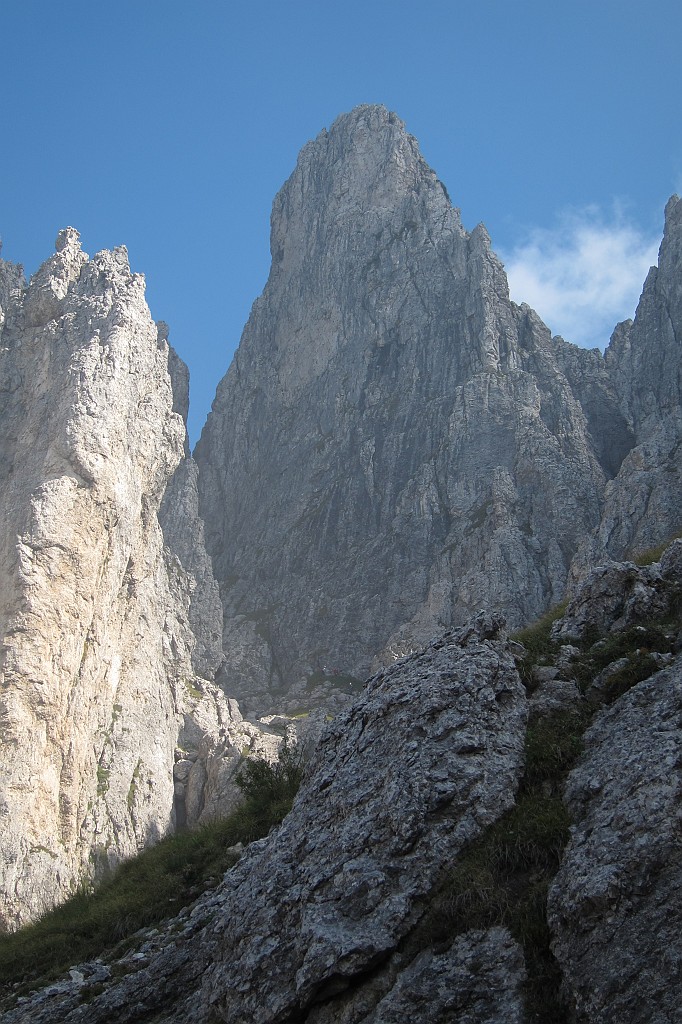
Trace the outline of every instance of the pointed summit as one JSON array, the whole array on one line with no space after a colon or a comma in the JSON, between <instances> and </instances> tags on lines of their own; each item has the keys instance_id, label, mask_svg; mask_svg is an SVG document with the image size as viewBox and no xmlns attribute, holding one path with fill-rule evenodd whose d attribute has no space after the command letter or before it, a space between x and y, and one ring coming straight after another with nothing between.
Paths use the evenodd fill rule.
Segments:
<instances>
[{"instance_id":1,"label":"pointed summit","mask_svg":"<svg viewBox=\"0 0 682 1024\"><path fill-rule=\"evenodd\" d=\"M362 260L370 260L383 245L407 240L410 229L421 223L433 233L464 237L458 212L452 208L446 190L421 156L416 140L408 134L402 121L383 107L365 105L337 118L328 131L324 130L301 150L295 169L273 203L271 245L274 273L283 273L290 277L303 269L303 261L326 264L329 258L335 260L340 247L356 268ZM326 281L326 275L318 270L316 284Z\"/></svg>"},{"instance_id":2,"label":"pointed summit","mask_svg":"<svg viewBox=\"0 0 682 1024\"><path fill-rule=\"evenodd\" d=\"M226 687L262 711L311 700L306 679L334 687L334 679L364 675L376 655L401 654L488 603L519 623L542 611L548 599L560 597L575 544L597 522L602 470L588 440L589 419L556 362L548 331L531 311L510 303L506 278L482 225L468 235L441 184L398 117L382 107L363 106L343 115L302 149L295 170L274 201L272 220L272 270L263 295L255 304L232 366L222 383L196 453L207 542L226 604Z\"/></svg>"}]
</instances>

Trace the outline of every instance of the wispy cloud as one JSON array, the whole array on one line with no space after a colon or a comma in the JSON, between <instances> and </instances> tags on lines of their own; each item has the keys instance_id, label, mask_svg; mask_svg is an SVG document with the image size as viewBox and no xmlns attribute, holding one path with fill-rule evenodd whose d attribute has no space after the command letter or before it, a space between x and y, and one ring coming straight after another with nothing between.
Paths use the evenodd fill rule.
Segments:
<instances>
[{"instance_id":1,"label":"wispy cloud","mask_svg":"<svg viewBox=\"0 0 682 1024\"><path fill-rule=\"evenodd\" d=\"M618 206L606 215L599 207L590 207L561 213L554 228L535 228L512 250L500 254L508 275L511 296L517 302L526 302L536 310L553 332L581 346L604 348L616 323L633 315L649 268L656 264L660 237L650 237L628 219Z\"/></svg>"}]
</instances>

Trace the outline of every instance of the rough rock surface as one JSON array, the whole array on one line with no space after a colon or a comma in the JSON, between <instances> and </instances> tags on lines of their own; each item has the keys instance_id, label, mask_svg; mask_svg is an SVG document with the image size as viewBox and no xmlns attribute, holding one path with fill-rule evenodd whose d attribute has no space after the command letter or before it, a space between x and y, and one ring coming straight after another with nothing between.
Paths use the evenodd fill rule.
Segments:
<instances>
[{"instance_id":1,"label":"rough rock surface","mask_svg":"<svg viewBox=\"0 0 682 1024\"><path fill-rule=\"evenodd\" d=\"M609 561L592 569L576 588L562 616L553 627L553 636L558 639L583 638L591 631L604 635L612 631L618 632L635 623L664 618L679 611L682 599L682 541L676 540L665 550L659 562L646 566L639 566L631 562L619 562Z\"/></svg>"},{"instance_id":2,"label":"rough rock surface","mask_svg":"<svg viewBox=\"0 0 682 1024\"><path fill-rule=\"evenodd\" d=\"M250 743L254 728L242 726L240 713L208 681L198 680L190 662L195 641L188 620L192 583L178 560L165 548L157 514L162 495L185 450L185 426L177 407L171 372L179 362L149 314L141 275L131 273L124 247L89 258L81 250L77 232L69 227L58 236L55 253L25 287L17 269L0 263L1 332L0 337L0 506L3 528L0 538L0 634L2 638L0 709L0 822L1 834L0 927L12 927L45 910L88 875L152 842L171 828L175 820L173 769L175 748L198 743L207 731L222 742Z\"/></svg>"},{"instance_id":3,"label":"rough rock surface","mask_svg":"<svg viewBox=\"0 0 682 1024\"><path fill-rule=\"evenodd\" d=\"M69 977L25 998L3 1018L9 1024L178 1024L182 1022L247 1024L412 1024L415 1019L470 1024L521 1024L537 967L501 927L461 933L434 946L418 925L433 882L453 864L467 839L483 832L512 803L521 770L526 701L513 665L521 649L481 621L469 630L457 631L370 679L366 692L326 730L290 817L266 839L252 845L219 886L159 928L145 931L123 958L74 965ZM681 841L682 657L667 653L670 663L597 712L565 791L575 825L550 891L549 920L566 990L577 1024L670 1024L678 1019L680 1002ZM570 709L587 714L585 663L604 646L581 637L580 645L555 645L552 664L538 665L533 674L537 688L528 703L532 718ZM647 601L604 615L603 573L583 585L597 600L594 615L580 614L579 620L606 631L613 660L603 671L617 671L624 660L616 638L636 632L639 614L651 619L651 594L679 584L680 541L647 571ZM664 600L666 623L656 642L674 644L676 629ZM636 567L609 565L613 590ZM571 672L581 666L580 693Z\"/></svg>"},{"instance_id":4,"label":"rough rock surface","mask_svg":"<svg viewBox=\"0 0 682 1024\"><path fill-rule=\"evenodd\" d=\"M420 655L374 677L351 709L335 718L316 752L314 769L304 782L293 810L274 840L249 849L235 870L234 895L225 908L219 952L204 978L203 999L220 1020L256 1023L283 1019L341 991L355 978L386 960L417 915L419 903L463 845L511 805L521 765L526 712L524 694L507 644L490 629L472 627L445 638ZM257 992L248 979L260 978Z\"/></svg>"},{"instance_id":5,"label":"rough rock surface","mask_svg":"<svg viewBox=\"0 0 682 1024\"><path fill-rule=\"evenodd\" d=\"M223 660L222 649L223 614L218 585L213 575L211 563L204 544L204 525L198 512L197 467L189 455L182 460L167 486L160 509L159 516L165 542L176 556L190 579L189 623L196 640L192 655L192 664L197 674L205 678L213 679Z\"/></svg>"},{"instance_id":6,"label":"rough rock surface","mask_svg":"<svg viewBox=\"0 0 682 1024\"><path fill-rule=\"evenodd\" d=\"M486 931L473 931L459 936L441 953L428 948L406 965L398 954L376 978L357 989L349 996L313 1009L307 1019L308 1024L411 1024L427 1015L430 1024L521 1024L525 1021L521 986L525 976L522 950L505 929L496 928Z\"/></svg>"},{"instance_id":7,"label":"rough rock surface","mask_svg":"<svg viewBox=\"0 0 682 1024\"><path fill-rule=\"evenodd\" d=\"M606 486L603 515L598 532L580 559L580 565L593 564L605 554L617 559L629 557L666 541L682 528L682 201L675 194L666 205L664 234L659 253L658 266L650 269L634 319L617 326L605 355L605 364L619 394L621 410L634 437L634 447L626 456L616 478Z\"/></svg>"},{"instance_id":8,"label":"rough rock surface","mask_svg":"<svg viewBox=\"0 0 682 1024\"><path fill-rule=\"evenodd\" d=\"M380 107L359 107L303 148L296 169L275 200L272 216L272 268L264 293L255 304L233 363L221 384L197 450L201 513L207 525L206 538L225 606L225 688L247 706L271 712L310 703L310 688L323 679L331 691L366 675L376 655L380 664L413 650L443 628L468 620L477 609L491 605L513 625L523 625L561 598L572 556L581 540L599 523L601 493L632 441L601 358L554 339L531 309L510 303L505 275L482 224L468 234L442 186L397 117Z\"/></svg>"},{"instance_id":9,"label":"rough rock surface","mask_svg":"<svg viewBox=\"0 0 682 1024\"><path fill-rule=\"evenodd\" d=\"M549 896L549 919L554 935L554 951L577 1007L577 1020L586 1024L670 1024L678 1020L682 1003L682 947L679 934L682 915L682 845L679 834L682 817L682 661L678 658L675 664L636 686L611 708L601 713L587 734L585 754L568 780L566 797L575 822L572 837Z\"/></svg>"},{"instance_id":10,"label":"rough rock surface","mask_svg":"<svg viewBox=\"0 0 682 1024\"><path fill-rule=\"evenodd\" d=\"M433 1020L516 1021L523 968L519 949L501 929L458 938L450 952L401 961L395 950L422 914L424 899L461 848L512 804L523 761L526 702L508 642L493 624L480 623L455 632L371 679L355 705L332 721L316 751L291 814L268 838L252 844L215 893L203 898L181 924L170 926L161 943L142 957L141 969L118 981L84 1005L78 1005L77 983L66 983L50 1002L43 994L27 1000L5 1018L9 1022L43 1022L224 1021L260 1024L298 1020L359 1022L413 1019L415 992L438 984L434 978L442 969L441 1009L435 1000Z\"/></svg>"}]
</instances>

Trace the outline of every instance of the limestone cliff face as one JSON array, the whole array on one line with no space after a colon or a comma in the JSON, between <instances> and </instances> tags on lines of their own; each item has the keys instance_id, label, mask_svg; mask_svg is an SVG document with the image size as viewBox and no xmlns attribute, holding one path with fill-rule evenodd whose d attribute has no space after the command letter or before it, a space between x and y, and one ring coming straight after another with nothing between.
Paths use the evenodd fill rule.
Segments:
<instances>
[{"instance_id":1,"label":"limestone cliff face","mask_svg":"<svg viewBox=\"0 0 682 1024\"><path fill-rule=\"evenodd\" d=\"M205 546L204 537L204 525L198 510L198 473L196 464L189 454L187 440L185 455L167 485L160 507L159 516L165 542L178 559L190 578L189 622L196 640L192 653L192 663L198 675L211 679L222 662L222 637L223 613L219 590ZM171 349L169 364L174 400L174 411L180 412L185 423L189 407L189 374L186 366ZM167 334L167 327L163 323L159 326L163 335Z\"/></svg>"},{"instance_id":2,"label":"limestone cliff face","mask_svg":"<svg viewBox=\"0 0 682 1024\"><path fill-rule=\"evenodd\" d=\"M605 357L605 363L618 391L622 409L636 442L616 477L606 488L604 513L598 532L586 556L588 562L607 554L618 559L661 543L682 529L682 202L674 195L666 205L664 234L660 249L658 266L650 269L634 320L618 324Z\"/></svg>"},{"instance_id":3,"label":"limestone cliff face","mask_svg":"<svg viewBox=\"0 0 682 1024\"><path fill-rule=\"evenodd\" d=\"M103 865L133 853L171 828L185 789L174 785L173 768L177 747L196 751L207 734L222 742L224 753L241 726L239 712L210 683L197 678L191 663L194 641L188 618L194 584L178 558L165 549L157 514L164 490L185 452L185 426L176 404L169 364L176 359L145 305L143 277L130 272L124 247L87 259L72 228L58 236L56 252L25 287L15 267L0 264L0 385L2 389L0 461L0 580L1 689L0 694L0 826L1 830L0 925L10 928L39 913ZM195 817L202 813L201 799L195 799Z\"/></svg>"},{"instance_id":4,"label":"limestone cliff face","mask_svg":"<svg viewBox=\"0 0 682 1024\"><path fill-rule=\"evenodd\" d=\"M288 701L306 703L317 680L364 675L376 654L388 661L484 606L495 606L515 625L530 620L561 595L577 544L599 523L602 490L632 442L603 365L594 373L595 356L558 342L530 309L510 303L505 275L482 225L467 233L443 188L396 116L379 107L360 107L305 146L292 176L275 200L272 217L272 268L265 291L254 307L232 366L222 382L197 450L201 512L207 524L206 540L225 604L225 684L229 691L270 710ZM609 420L612 444L594 443L605 420Z\"/></svg>"}]
</instances>

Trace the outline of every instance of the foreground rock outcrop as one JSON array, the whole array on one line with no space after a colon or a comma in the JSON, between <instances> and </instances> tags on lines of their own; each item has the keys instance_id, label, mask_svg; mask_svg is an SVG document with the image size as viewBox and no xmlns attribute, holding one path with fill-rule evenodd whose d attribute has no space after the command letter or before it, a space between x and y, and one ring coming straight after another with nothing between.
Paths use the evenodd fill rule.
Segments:
<instances>
[{"instance_id":1,"label":"foreground rock outcrop","mask_svg":"<svg viewBox=\"0 0 682 1024\"><path fill-rule=\"evenodd\" d=\"M479 1004L494 1009L501 997L488 989L494 980L503 993L507 1016L481 1015L475 1020L520 1020L509 1008L509 991L500 976L520 986L524 972L518 949L505 932L477 933L435 958L397 955L400 942L421 918L430 892L458 851L512 805L522 764L527 702L506 637L491 623L480 623L445 637L422 652L373 677L354 706L331 723L315 753L291 814L268 838L252 844L215 893L203 899L178 929L171 925L161 950L143 959L144 967L83 1007L69 986L47 1003L31 1002L6 1020L68 1021L209 1020L240 1022L391 1020L397 1005L409 1014L416 990L445 968L462 983L456 998L444 986L442 1015L458 998L462 1006Z\"/></svg>"},{"instance_id":2,"label":"foreground rock outcrop","mask_svg":"<svg viewBox=\"0 0 682 1024\"><path fill-rule=\"evenodd\" d=\"M680 924L682 920L682 848L679 831L682 802L680 767L682 760L682 666L679 660L634 688L599 717L586 736L586 753L570 777L565 795L576 826L549 898L549 921L555 936L554 950L577 1008L577 1019L592 1024L668 1024L678 1018L682 998Z\"/></svg>"},{"instance_id":3,"label":"foreground rock outcrop","mask_svg":"<svg viewBox=\"0 0 682 1024\"><path fill-rule=\"evenodd\" d=\"M237 707L192 668L196 642L190 626L193 591L210 589L205 580L198 581L164 545L157 515L166 486L185 453L185 425L176 401L178 361L144 303L144 278L130 272L124 247L88 258L70 227L57 238L57 250L26 286L16 267L0 263L0 378L2 390L0 458L1 694L0 828L3 834L0 882L0 927L11 928L36 916L87 878L160 837L175 825L177 811L187 818L182 785L173 779L175 758L187 749L198 762L201 743L210 736L233 763L244 744L258 746L258 730L243 724ZM203 643L197 667L212 667L210 643ZM201 792L193 804L195 818L204 811Z\"/></svg>"},{"instance_id":4,"label":"foreground rock outcrop","mask_svg":"<svg viewBox=\"0 0 682 1024\"><path fill-rule=\"evenodd\" d=\"M445 627L465 621L481 607L495 608L514 626L531 620L562 597L572 557L581 543L599 523L603 490L634 441L602 357L554 339L531 308L510 303L506 278L482 225L467 233L445 190L396 116L380 107L361 107L339 119L302 150L295 171L275 200L272 216L272 268L264 293L256 302L232 365L221 384L197 450L201 513L207 525L206 538L225 607L225 686L249 707L270 711L309 706L320 683L343 689L374 666L408 652Z\"/></svg>"},{"instance_id":5,"label":"foreground rock outcrop","mask_svg":"<svg viewBox=\"0 0 682 1024\"><path fill-rule=\"evenodd\" d=\"M494 623L479 619L372 677L353 706L331 723L314 753L292 812L266 839L252 844L219 885L164 925L144 933L127 953L74 966L68 978L20 1000L4 1017L8 1024L179 1024L189 1018L202 1024L413 1024L415 1019L462 1024L569 1024L673 1024L682 1000L682 977L679 973L682 865L679 840L682 685L680 622L682 542L677 542L651 567L613 562L591 575L556 624L526 637L534 661ZM496 905L485 928L461 916L449 917L449 928L433 928L431 909L450 890L439 887L479 845L499 844L509 829L558 853L560 865L550 885L547 917L555 964L537 958L539 930L516 918L523 945L497 917L510 909L485 873L473 878L479 910L486 898ZM573 822L563 841L553 829L541 793L529 801L528 773L564 757L563 732L592 717L582 751L575 735L572 767L563 792ZM512 903L539 880L520 858L521 872L503 883ZM520 807L544 809L525 825L518 819Z\"/></svg>"}]
</instances>

